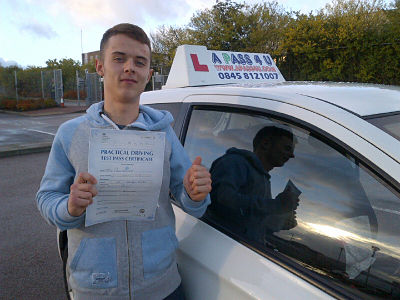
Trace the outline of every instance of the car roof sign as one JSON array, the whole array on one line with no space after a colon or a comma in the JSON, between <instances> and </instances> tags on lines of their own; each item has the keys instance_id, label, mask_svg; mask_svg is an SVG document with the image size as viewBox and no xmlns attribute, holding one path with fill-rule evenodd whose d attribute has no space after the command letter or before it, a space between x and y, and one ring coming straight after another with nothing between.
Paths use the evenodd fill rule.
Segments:
<instances>
[{"instance_id":1,"label":"car roof sign","mask_svg":"<svg viewBox=\"0 0 400 300\"><path fill-rule=\"evenodd\" d=\"M170 89L168 88L186 87L238 83L277 83L284 82L285 80L276 65L274 61L269 54L209 50L204 46L186 45L182 45L177 48L176 54L166 84L163 88Z\"/></svg>"}]
</instances>

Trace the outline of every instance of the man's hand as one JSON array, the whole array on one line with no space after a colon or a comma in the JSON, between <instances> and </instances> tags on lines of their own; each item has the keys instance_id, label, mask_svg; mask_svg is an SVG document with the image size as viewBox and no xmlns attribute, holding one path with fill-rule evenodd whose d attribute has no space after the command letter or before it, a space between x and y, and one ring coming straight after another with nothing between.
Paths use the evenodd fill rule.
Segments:
<instances>
[{"instance_id":1,"label":"man's hand","mask_svg":"<svg viewBox=\"0 0 400 300\"><path fill-rule=\"evenodd\" d=\"M192 165L185 174L183 183L187 193L193 201L200 201L204 200L211 190L211 175L205 167L201 165L201 160L202 160L200 156L197 156Z\"/></svg>"},{"instance_id":2,"label":"man's hand","mask_svg":"<svg viewBox=\"0 0 400 300\"><path fill-rule=\"evenodd\" d=\"M97 184L96 178L87 172L84 172L79 174L75 181L70 188L70 195L68 201L68 211L71 216L79 216L83 214L88 206L93 203L93 197L97 196L97 191L94 185Z\"/></svg>"}]
</instances>

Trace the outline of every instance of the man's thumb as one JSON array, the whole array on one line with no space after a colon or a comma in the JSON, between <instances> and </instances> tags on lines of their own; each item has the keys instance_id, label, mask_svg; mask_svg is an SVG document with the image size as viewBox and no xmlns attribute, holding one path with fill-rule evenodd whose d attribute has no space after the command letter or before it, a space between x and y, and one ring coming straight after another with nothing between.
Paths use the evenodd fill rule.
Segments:
<instances>
[{"instance_id":1,"label":"man's thumb","mask_svg":"<svg viewBox=\"0 0 400 300\"><path fill-rule=\"evenodd\" d=\"M192 165L201 165L202 159L200 156L197 156L193 162Z\"/></svg>"}]
</instances>

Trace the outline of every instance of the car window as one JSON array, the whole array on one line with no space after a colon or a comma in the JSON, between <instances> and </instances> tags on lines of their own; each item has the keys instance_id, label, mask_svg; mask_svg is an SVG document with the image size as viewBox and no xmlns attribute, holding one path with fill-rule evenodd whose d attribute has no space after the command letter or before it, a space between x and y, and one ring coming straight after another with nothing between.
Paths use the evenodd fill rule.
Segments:
<instances>
[{"instance_id":1,"label":"car window","mask_svg":"<svg viewBox=\"0 0 400 300\"><path fill-rule=\"evenodd\" d=\"M172 115L174 119L174 120L171 124L172 127L174 127L175 122L178 117L181 105L181 103L160 103L156 104L148 104L146 105L159 110L164 110L169 111Z\"/></svg>"},{"instance_id":2,"label":"car window","mask_svg":"<svg viewBox=\"0 0 400 300\"><path fill-rule=\"evenodd\" d=\"M269 118L259 117L254 117L244 114L234 114L222 111L211 111L199 109L195 109L192 113L188 129L185 140L184 146L192 161L196 155L202 155L202 164L209 168L211 167L211 163L218 157L224 154L228 146L241 148L251 150L252 141L251 134L255 134L258 129L262 128L264 124L270 123Z\"/></svg>"},{"instance_id":3,"label":"car window","mask_svg":"<svg viewBox=\"0 0 400 300\"><path fill-rule=\"evenodd\" d=\"M358 159L325 137L291 123L262 114L219 109L214 110L195 107L192 112L184 144L186 150L192 160L198 155L203 156L203 164L210 169L213 181L212 202L207 211L206 218L230 234L266 253L277 253L352 292L379 298L400 297L400 241L397 234L400 223L400 200L398 194ZM270 133L260 138L262 132L272 132L270 127L276 127L281 136L277 137ZM259 140L254 150L254 139L257 135Z\"/></svg>"}]
</instances>

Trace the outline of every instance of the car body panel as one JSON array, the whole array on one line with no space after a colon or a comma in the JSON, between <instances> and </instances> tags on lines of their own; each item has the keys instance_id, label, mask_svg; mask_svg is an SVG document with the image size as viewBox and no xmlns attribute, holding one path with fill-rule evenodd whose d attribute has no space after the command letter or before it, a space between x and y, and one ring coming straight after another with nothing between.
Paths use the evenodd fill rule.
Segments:
<instances>
[{"instance_id":1,"label":"car body panel","mask_svg":"<svg viewBox=\"0 0 400 300\"><path fill-rule=\"evenodd\" d=\"M191 300L214 299L327 299L334 299L318 288L303 280L248 248L201 221L185 213L181 209L174 205L174 210L176 217L176 232L180 246L178 250L178 264L183 280L186 297Z\"/></svg>"},{"instance_id":2,"label":"car body panel","mask_svg":"<svg viewBox=\"0 0 400 300\"><path fill-rule=\"evenodd\" d=\"M320 99L353 112L361 116L365 116L375 114L387 113L396 111L400 111L400 87L374 84L347 83L325 82L286 82L281 84L271 86L270 89L285 90L289 89L293 93L304 95Z\"/></svg>"}]
</instances>

